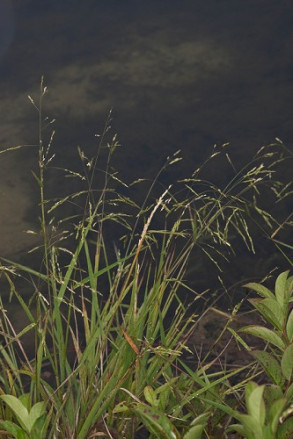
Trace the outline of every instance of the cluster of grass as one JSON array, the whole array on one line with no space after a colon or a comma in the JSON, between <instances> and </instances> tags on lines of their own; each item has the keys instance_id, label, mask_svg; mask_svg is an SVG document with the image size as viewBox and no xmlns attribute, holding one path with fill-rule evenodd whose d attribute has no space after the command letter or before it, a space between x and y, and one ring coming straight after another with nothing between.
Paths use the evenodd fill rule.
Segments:
<instances>
[{"instance_id":1,"label":"cluster of grass","mask_svg":"<svg viewBox=\"0 0 293 439\"><path fill-rule=\"evenodd\" d=\"M290 226L290 217L280 222L261 205L263 190L271 190L278 202L290 194L290 186L274 180L274 170L286 157L282 143L278 142L260 150L249 164L239 171L223 189L200 177L202 166L191 177L164 188L158 183L161 172L181 159L178 152L168 158L166 164L152 182L141 205L126 196L124 191L145 183L140 180L125 184L111 167L112 156L119 145L116 136L109 138L109 120L100 138L96 155L90 159L79 149L83 172L65 170L66 175L80 181L80 189L57 199L46 199L46 173L53 164L51 149L52 137L44 145L42 104L46 89L42 81L39 103L30 98L39 115L38 172L34 175L40 190L40 221L43 244L32 250L42 257L39 269L2 259L1 274L10 288L10 297L19 302L28 322L19 332L15 330L3 303L1 303L0 388L0 438L12 437L20 439L63 438L81 439L98 437L113 438L231 438L242 437L259 439L288 438L293 436L292 400L293 342L293 314L291 307L293 292L293 279L286 271L277 278L274 294L261 284L249 283L247 287L262 296L250 302L272 328L257 326L244 327L242 331L267 341L266 351L253 351L251 363L230 370L227 365L217 367L214 361L202 361L187 342L202 314L211 304L206 293L194 291L189 281L191 261L195 251L207 256L217 271L222 261L232 256L235 234L252 252L254 248L251 227L268 235L282 253L289 267L293 265L287 253L293 248L275 238L281 230ZM239 303L230 313L226 309L227 321L224 330L232 333L242 349L251 350L244 339L229 326L241 308ZM30 299L24 298L15 281L20 277L31 283ZM74 214L62 218L66 205L74 206ZM24 341L28 338L34 342L32 351L26 351ZM112 230L118 230L120 239L113 245ZM215 147L209 159L226 152ZM186 355L195 357L192 363L185 361ZM191 271L192 276L200 276L200 272ZM105 166L99 165L106 155Z\"/></svg>"}]
</instances>

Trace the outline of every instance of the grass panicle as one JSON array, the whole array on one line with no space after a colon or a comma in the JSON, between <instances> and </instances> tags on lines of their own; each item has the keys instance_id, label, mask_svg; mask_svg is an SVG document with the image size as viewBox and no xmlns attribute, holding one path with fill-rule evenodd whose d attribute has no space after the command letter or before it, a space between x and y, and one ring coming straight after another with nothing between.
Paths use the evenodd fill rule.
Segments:
<instances>
[{"instance_id":1,"label":"grass panicle","mask_svg":"<svg viewBox=\"0 0 293 439\"><path fill-rule=\"evenodd\" d=\"M229 437L229 431L236 431L244 437L269 439L286 437L283 432L291 428L292 376L292 277L282 273L277 279L275 293L260 284L250 283L246 286L260 295L262 299L250 299L251 304L274 328L251 326L241 331L264 339L271 349L263 352L255 350L250 362L231 369L221 362L221 355L211 358L214 348L229 330L241 346L250 349L244 338L232 328L242 301L230 312L217 310L227 317L227 322L209 350L201 359L193 350L189 339L194 336L198 323L208 310L217 306L214 299L210 300L206 291L196 291L190 279L200 279L202 267L197 260L205 255L220 277L223 262L231 260L236 253L235 242L242 241L249 251L255 252L254 235L261 232L280 249L289 265L292 246L275 237L283 230L291 226L291 216L281 220L266 208L262 193L273 193L278 203L290 195L290 185L273 179L275 169L286 160L287 153L280 142L261 149L245 167L237 172L224 145L213 149L211 156L190 178L182 179L165 188L161 182L161 174L169 167L181 160L179 151L169 158L147 189L143 202L129 196L133 187L144 189L147 181L141 179L127 184L112 167L113 154L120 147L116 134L111 138L110 115L99 139L96 154L91 158L79 147L82 170L65 170L65 175L79 182L80 186L76 191L63 194L58 198L47 199L47 171L52 169L59 173L52 150L53 133L46 144L44 138L43 101L47 89L42 78L39 102L29 97L39 117L38 148L38 173L33 173L40 190L40 224L42 243L31 251L41 262L38 267L1 259L0 273L10 292L10 298L18 302L27 321L20 330L15 330L5 304L1 299L0 392L0 434L21 439L89 438L94 437L119 438L147 437L156 438L199 438ZM233 169L234 177L221 187L201 176L210 161L226 153L228 166ZM30 299L23 296L19 283L21 279L30 284ZM271 387L256 383L264 369L272 383ZM268 402L264 402L264 393L275 392ZM28 338L31 346L26 348Z\"/></svg>"}]
</instances>

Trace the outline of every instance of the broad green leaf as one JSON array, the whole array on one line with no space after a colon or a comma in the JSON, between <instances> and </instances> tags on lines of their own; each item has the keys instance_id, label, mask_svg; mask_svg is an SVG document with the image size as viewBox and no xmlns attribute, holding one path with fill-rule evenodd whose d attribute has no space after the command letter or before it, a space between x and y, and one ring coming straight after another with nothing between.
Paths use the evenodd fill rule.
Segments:
<instances>
[{"instance_id":1,"label":"broad green leaf","mask_svg":"<svg viewBox=\"0 0 293 439\"><path fill-rule=\"evenodd\" d=\"M277 432L277 439L292 439L293 437L293 417L290 417L284 421L281 425L279 425Z\"/></svg>"},{"instance_id":2,"label":"broad green leaf","mask_svg":"<svg viewBox=\"0 0 293 439\"><path fill-rule=\"evenodd\" d=\"M293 340L293 309L292 309L289 315L286 326L286 331L289 341L292 342Z\"/></svg>"},{"instance_id":3,"label":"broad green leaf","mask_svg":"<svg viewBox=\"0 0 293 439\"><path fill-rule=\"evenodd\" d=\"M30 410L31 406L31 395L29 393L25 393L25 394L20 395L18 399L19 399L19 400L25 407L28 411Z\"/></svg>"},{"instance_id":4,"label":"broad green leaf","mask_svg":"<svg viewBox=\"0 0 293 439\"><path fill-rule=\"evenodd\" d=\"M287 403L287 399L285 398L281 398L274 402L271 406L269 410L269 414L268 419L271 426L271 429L274 434L276 433L278 427L279 419Z\"/></svg>"},{"instance_id":5,"label":"broad green leaf","mask_svg":"<svg viewBox=\"0 0 293 439\"><path fill-rule=\"evenodd\" d=\"M46 415L44 414L40 417L39 417L33 425L30 434L30 439L40 439L45 436L44 435L45 433L44 428L46 421Z\"/></svg>"},{"instance_id":6,"label":"broad green leaf","mask_svg":"<svg viewBox=\"0 0 293 439\"><path fill-rule=\"evenodd\" d=\"M12 395L1 395L0 397L10 408L16 416L18 419L22 427L29 432L28 427L27 429L28 411L26 408L19 399Z\"/></svg>"},{"instance_id":7,"label":"broad green leaf","mask_svg":"<svg viewBox=\"0 0 293 439\"><path fill-rule=\"evenodd\" d=\"M113 413L122 413L131 411L131 409L129 408L130 407L124 404L126 403L122 402L120 403L118 403L113 409Z\"/></svg>"},{"instance_id":8,"label":"broad green leaf","mask_svg":"<svg viewBox=\"0 0 293 439\"><path fill-rule=\"evenodd\" d=\"M264 385L260 386L258 386L253 390L252 391L247 399L247 406L248 414L250 415L263 426L265 422L266 411L265 407L264 398L263 400Z\"/></svg>"},{"instance_id":9,"label":"broad green leaf","mask_svg":"<svg viewBox=\"0 0 293 439\"><path fill-rule=\"evenodd\" d=\"M286 346L284 342L280 336L279 336L273 331L267 328L261 326L255 325L252 325L241 328L240 331L242 332L253 335L262 339L276 346L281 350L284 350Z\"/></svg>"},{"instance_id":10,"label":"broad green leaf","mask_svg":"<svg viewBox=\"0 0 293 439\"><path fill-rule=\"evenodd\" d=\"M290 380L292 375L293 367L293 343L286 348L286 349L283 354L281 362L281 366L283 374L287 380Z\"/></svg>"},{"instance_id":11,"label":"broad green leaf","mask_svg":"<svg viewBox=\"0 0 293 439\"><path fill-rule=\"evenodd\" d=\"M150 386L146 386L144 389L144 395L147 402L153 407L158 407L159 403L159 401L156 397L155 393L152 387Z\"/></svg>"},{"instance_id":12,"label":"broad green leaf","mask_svg":"<svg viewBox=\"0 0 293 439\"><path fill-rule=\"evenodd\" d=\"M290 302L290 299L292 299L293 289L293 275L289 277L288 278L286 284L286 298L287 302Z\"/></svg>"},{"instance_id":13,"label":"broad green leaf","mask_svg":"<svg viewBox=\"0 0 293 439\"><path fill-rule=\"evenodd\" d=\"M272 404L276 401L283 398L284 396L284 394L281 387L276 385L266 385L264 392L264 399L267 407L271 407Z\"/></svg>"},{"instance_id":14,"label":"broad green leaf","mask_svg":"<svg viewBox=\"0 0 293 439\"><path fill-rule=\"evenodd\" d=\"M249 301L259 312L266 320L279 330L282 330L285 319L285 316L280 305L279 304L276 299L271 299L267 298L265 299L250 299Z\"/></svg>"},{"instance_id":15,"label":"broad green leaf","mask_svg":"<svg viewBox=\"0 0 293 439\"><path fill-rule=\"evenodd\" d=\"M204 425L196 425L192 427L191 428L183 437L183 439L200 439L202 438L202 434L204 429Z\"/></svg>"},{"instance_id":16,"label":"broad green leaf","mask_svg":"<svg viewBox=\"0 0 293 439\"><path fill-rule=\"evenodd\" d=\"M276 280L275 285L275 294L278 301L282 308L286 303L286 298L287 300L286 293L286 287L289 270L287 270L279 275Z\"/></svg>"},{"instance_id":17,"label":"broad green leaf","mask_svg":"<svg viewBox=\"0 0 293 439\"><path fill-rule=\"evenodd\" d=\"M292 400L293 398L293 382L288 388L286 391L286 397L289 399L287 400Z\"/></svg>"},{"instance_id":18,"label":"broad green leaf","mask_svg":"<svg viewBox=\"0 0 293 439\"><path fill-rule=\"evenodd\" d=\"M158 406L163 412L169 401L171 391L171 387L170 382L168 382L166 383L155 390L155 394L158 401Z\"/></svg>"},{"instance_id":19,"label":"broad green leaf","mask_svg":"<svg viewBox=\"0 0 293 439\"><path fill-rule=\"evenodd\" d=\"M253 381L249 381L246 386L245 388L245 392L246 406L248 403L248 399L253 391L254 390L258 387L258 384Z\"/></svg>"},{"instance_id":20,"label":"broad green leaf","mask_svg":"<svg viewBox=\"0 0 293 439\"><path fill-rule=\"evenodd\" d=\"M256 418L250 415L246 415L238 414L237 418L242 424L245 430L245 438L249 439L251 438L255 439L259 439L263 437L262 432L262 427L261 425Z\"/></svg>"},{"instance_id":21,"label":"broad green leaf","mask_svg":"<svg viewBox=\"0 0 293 439\"><path fill-rule=\"evenodd\" d=\"M29 439L28 436L23 429L19 426L10 421L0 421L0 428L11 434L17 439Z\"/></svg>"},{"instance_id":22,"label":"broad green leaf","mask_svg":"<svg viewBox=\"0 0 293 439\"><path fill-rule=\"evenodd\" d=\"M266 373L276 385L281 386L284 384L284 378L282 372L281 367L278 361L272 355L265 351L258 350L254 350L256 351L251 352L252 356L258 361L263 368Z\"/></svg>"},{"instance_id":23,"label":"broad green leaf","mask_svg":"<svg viewBox=\"0 0 293 439\"><path fill-rule=\"evenodd\" d=\"M43 402L39 402L34 405L29 413L28 418L28 427L29 425L28 431L30 432L34 424L36 423L37 419L41 417L45 412L45 403Z\"/></svg>"},{"instance_id":24,"label":"broad green leaf","mask_svg":"<svg viewBox=\"0 0 293 439\"><path fill-rule=\"evenodd\" d=\"M275 297L274 295L269 289L262 285L257 283L252 282L244 285L245 288L248 288L256 292L261 296L265 298L275 299Z\"/></svg>"},{"instance_id":25,"label":"broad green leaf","mask_svg":"<svg viewBox=\"0 0 293 439\"><path fill-rule=\"evenodd\" d=\"M283 310L279 304L274 298L274 300L270 299L263 299L262 304L270 310L272 314L275 318L275 324L274 326L278 329L282 331L283 330L283 326L285 322L286 312L285 314Z\"/></svg>"}]
</instances>

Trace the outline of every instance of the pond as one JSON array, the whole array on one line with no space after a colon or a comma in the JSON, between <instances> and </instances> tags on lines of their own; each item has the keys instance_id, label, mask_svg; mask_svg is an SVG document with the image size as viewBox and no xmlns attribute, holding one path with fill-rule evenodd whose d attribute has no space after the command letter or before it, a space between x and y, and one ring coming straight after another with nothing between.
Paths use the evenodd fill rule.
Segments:
<instances>
[{"instance_id":1,"label":"pond","mask_svg":"<svg viewBox=\"0 0 293 439\"><path fill-rule=\"evenodd\" d=\"M75 0L2 0L0 8L0 88L1 118L0 141L1 148L18 145L36 145L38 136L38 115L26 96L30 95L37 99L40 79L43 74L49 91L44 103L44 114L56 119L54 147L60 164L69 168L78 162L77 145L92 154L96 146L95 134L101 132L109 111L113 109L112 132L117 132L122 146L117 153L116 165L126 180L143 177L152 179L168 155L181 148L183 160L168 178L190 175L210 153L214 144L231 143L231 159L237 168L253 154L259 146L273 141L276 136L290 146L293 138L292 114L293 90L292 26L293 4L287 0L248 0L244 2L232 0L147 0L87 0L82 2ZM35 146L28 146L23 149L0 155L0 247L2 256L11 257L24 251L33 244L34 237L24 231L38 228L33 207L37 198L37 189L30 171L36 164L37 150ZM53 192L59 188L60 180L50 182ZM213 174L221 178L222 168L214 167Z\"/></svg>"}]
</instances>

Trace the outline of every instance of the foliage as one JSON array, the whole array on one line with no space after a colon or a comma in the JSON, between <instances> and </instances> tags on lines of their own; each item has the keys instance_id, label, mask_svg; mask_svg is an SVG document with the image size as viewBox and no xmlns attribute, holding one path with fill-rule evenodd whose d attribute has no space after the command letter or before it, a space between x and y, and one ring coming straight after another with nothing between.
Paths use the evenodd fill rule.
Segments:
<instances>
[{"instance_id":1,"label":"foliage","mask_svg":"<svg viewBox=\"0 0 293 439\"><path fill-rule=\"evenodd\" d=\"M46 411L44 402L38 402L32 407L30 407L30 395L24 394L19 397L19 399L12 395L1 395L0 398L6 404L8 413L5 414L5 421L0 421L0 426L6 431L12 434L17 439L40 439L45 437L45 425ZM19 423L17 425L6 418L10 417L9 408Z\"/></svg>"},{"instance_id":2,"label":"foliage","mask_svg":"<svg viewBox=\"0 0 293 439\"><path fill-rule=\"evenodd\" d=\"M271 352L255 350L251 353L259 363L270 380L271 384L258 386L254 381L247 384L245 393L246 405L248 414L234 414L242 425L234 425L229 428L234 429L248 439L284 439L292 436L293 430L292 404L293 400L293 382L292 378L293 366L293 332L292 328L293 312L291 304L293 300L293 276L289 276L289 270L280 274L276 280L274 293L264 286L256 283L251 283L244 285L259 294L262 299L251 299L250 302L262 316L274 329L269 329L263 326L249 326L242 328L242 332L250 334L263 339L267 342Z\"/></svg>"},{"instance_id":3,"label":"foliage","mask_svg":"<svg viewBox=\"0 0 293 439\"><path fill-rule=\"evenodd\" d=\"M257 377L251 364L231 371L224 367L215 371L215 362L198 361L188 345L188 339L202 311L210 305L204 293L193 290L188 281L194 250L200 250L213 263L216 271L221 269L221 263L234 255L232 236L237 235L252 252L254 248L251 222L269 236L275 236L280 227L286 227L260 206L262 188L267 185L279 199L285 198L286 189L272 178L274 167L285 159L281 143L261 149L249 164L236 174L223 189L201 178L202 166L190 177L162 189L160 177L164 170L180 160L179 151L170 157L151 184L142 205L124 194L147 182L124 183L111 166L112 157L119 144L116 136L109 138L109 119L100 138L96 154L90 159L78 148L84 171L66 170L66 175L80 182L81 189L51 200L46 198L46 172L51 168L54 156L51 152L53 133L46 144L43 138L43 99L47 91L42 80L39 103L30 98L39 116L38 171L33 173L40 190L40 226L43 243L32 250L42 261L39 268L2 259L1 274L9 286L11 298L18 301L28 322L18 333L1 301L0 390L1 394L0 415L2 430L17 438L70 438L83 439L93 437L132 438L145 428L151 438L183 438L188 439L225 437L232 428L249 439L257 432L264 438L284 438L291 427L293 314L290 307L292 300L292 280L287 271L278 277L274 294L262 285L251 283L246 285L263 298L249 301L274 328L250 326L242 331L262 338L269 343L270 351L254 351L253 355L273 382L269 387L247 381ZM30 298L24 297L17 283L18 279L28 280L31 291ZM33 339L33 353L25 350L24 339ZM196 358L192 367L183 357L189 352ZM113 247L111 237L114 230L119 230L119 238ZM240 303L230 315L225 331L239 310ZM77 210L68 216L61 215L68 205ZM221 154L223 148L214 147L211 159ZM244 387L248 415L243 414ZM240 378L246 370L252 371L249 378ZM283 250L286 261L290 264L289 255ZM229 382L238 378L239 382L233 386ZM247 346L238 334L236 339ZM95 189L98 181L102 189ZM233 426L234 419L241 423Z\"/></svg>"}]
</instances>

